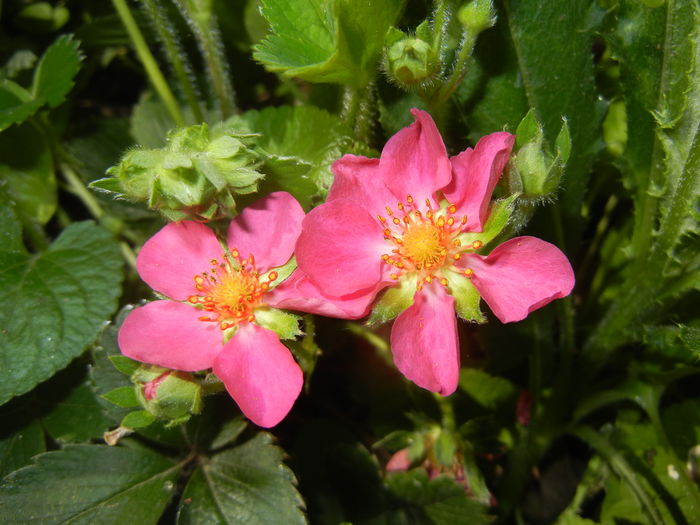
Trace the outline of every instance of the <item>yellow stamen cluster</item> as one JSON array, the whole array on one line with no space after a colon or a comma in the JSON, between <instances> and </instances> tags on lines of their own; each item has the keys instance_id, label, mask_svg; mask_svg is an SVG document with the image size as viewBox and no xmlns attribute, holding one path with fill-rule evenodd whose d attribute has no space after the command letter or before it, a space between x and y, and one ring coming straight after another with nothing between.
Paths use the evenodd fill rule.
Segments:
<instances>
[{"instance_id":1,"label":"yellow stamen cluster","mask_svg":"<svg viewBox=\"0 0 700 525\"><path fill-rule=\"evenodd\" d=\"M276 272L270 272L265 280L260 281L260 273L256 267L254 257L242 258L235 248L220 262L216 259L210 260L211 267L209 271L194 276L194 287L197 293L188 298L188 302L202 307L204 311L209 312L212 316L202 316L198 318L202 321L218 323L221 330L229 329L244 321L254 321L254 309L262 304L262 296L269 289L272 282L276 280L278 276Z\"/></svg>"},{"instance_id":2,"label":"yellow stamen cluster","mask_svg":"<svg viewBox=\"0 0 700 525\"><path fill-rule=\"evenodd\" d=\"M384 228L384 237L393 247L390 252L382 255L382 259L397 270L390 274L390 278L396 280L405 273L417 273L419 277L417 286L420 290L424 282L429 284L435 279L446 287L448 282L441 272L448 269L470 277L474 272L461 270L454 266L454 262L459 260L463 251L479 249L484 244L477 240L468 247L463 247L458 237L467 221L467 216L455 217L456 206L448 203L446 207L435 211L430 200L426 199L423 211L418 208L412 196L408 195L405 203L401 202L397 204L398 212L386 207L387 217L379 215L378 219Z\"/></svg>"}]
</instances>

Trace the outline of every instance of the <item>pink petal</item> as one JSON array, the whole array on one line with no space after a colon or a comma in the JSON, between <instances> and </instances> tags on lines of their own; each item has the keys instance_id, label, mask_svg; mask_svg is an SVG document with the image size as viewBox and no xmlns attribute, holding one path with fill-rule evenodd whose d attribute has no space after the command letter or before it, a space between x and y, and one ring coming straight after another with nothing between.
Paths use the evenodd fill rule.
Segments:
<instances>
[{"instance_id":1,"label":"pink petal","mask_svg":"<svg viewBox=\"0 0 700 525\"><path fill-rule=\"evenodd\" d=\"M332 317L347 319L358 319L368 314L370 306L382 284L374 289L364 290L351 295L333 298L323 295L318 287L311 281L300 270L296 270L289 278L269 292L266 296L266 303L273 307L294 310Z\"/></svg>"},{"instance_id":2,"label":"pink petal","mask_svg":"<svg viewBox=\"0 0 700 525\"><path fill-rule=\"evenodd\" d=\"M296 246L296 255L299 268L314 282L324 294L337 297L349 295L375 287L381 278L382 253L386 253L388 245L384 240L382 228L378 220L369 215L367 211L353 202L345 199L336 199L312 210L303 221L302 231Z\"/></svg>"},{"instance_id":3,"label":"pink petal","mask_svg":"<svg viewBox=\"0 0 700 525\"><path fill-rule=\"evenodd\" d=\"M303 382L303 374L289 351L279 340L277 335L271 331L254 324L246 323L240 325L237 332L215 359L213 366L214 373L223 381L227 390L247 417L256 424L262 427L272 427L281 421L291 409L301 390Z\"/></svg>"},{"instance_id":4,"label":"pink petal","mask_svg":"<svg viewBox=\"0 0 700 525\"><path fill-rule=\"evenodd\" d=\"M301 230L301 224L305 213L293 196L285 192L274 192L246 207L230 224L227 237L229 249L237 248L243 258L254 255L257 267L264 272L272 268L284 265L292 256L295 244Z\"/></svg>"},{"instance_id":5,"label":"pink petal","mask_svg":"<svg viewBox=\"0 0 700 525\"><path fill-rule=\"evenodd\" d=\"M396 206L398 200L384 184L379 166L379 159L374 159L352 155L345 155L334 163L332 168L335 177L326 202L338 199L346 199L354 202L367 210L373 216L386 215L385 206Z\"/></svg>"},{"instance_id":6,"label":"pink petal","mask_svg":"<svg viewBox=\"0 0 700 525\"><path fill-rule=\"evenodd\" d=\"M413 305L399 315L394 323L391 333L391 345L394 361L398 369L409 379L421 387L447 396L455 391L458 383L460 363L456 318L454 310L454 299L439 285L433 284L416 293Z\"/></svg>"},{"instance_id":7,"label":"pink petal","mask_svg":"<svg viewBox=\"0 0 700 525\"><path fill-rule=\"evenodd\" d=\"M184 300L194 293L194 276L210 269L210 259L221 259L223 250L212 230L202 224L191 221L169 223L146 242L137 257L137 269L140 276L151 288L176 300Z\"/></svg>"},{"instance_id":8,"label":"pink petal","mask_svg":"<svg viewBox=\"0 0 700 525\"><path fill-rule=\"evenodd\" d=\"M387 463L385 468L386 472L394 472L407 471L410 467L412 462L411 462L407 447L394 453Z\"/></svg>"},{"instance_id":9,"label":"pink petal","mask_svg":"<svg viewBox=\"0 0 700 525\"><path fill-rule=\"evenodd\" d=\"M407 195L411 195L418 203L422 203L427 199L433 200L434 193L448 184L452 177L450 164L443 141L429 113L416 109L411 109L416 122L396 133L386 144L380 157L380 166L384 182L400 200L405 201Z\"/></svg>"},{"instance_id":10,"label":"pink petal","mask_svg":"<svg viewBox=\"0 0 700 525\"><path fill-rule=\"evenodd\" d=\"M187 304L164 300L149 303L136 309L127 316L118 333L118 344L123 354L137 361L183 371L196 371L210 368L215 356L223 347L222 335L217 323L200 321L201 311Z\"/></svg>"},{"instance_id":11,"label":"pink petal","mask_svg":"<svg viewBox=\"0 0 700 525\"><path fill-rule=\"evenodd\" d=\"M547 304L555 299L567 296L571 291L575 282L573 270L566 256L554 245L537 238L526 236L512 239L500 245L487 257L472 254L464 257L462 263L473 270L472 282L495 315L504 323L523 320L530 312Z\"/></svg>"},{"instance_id":12,"label":"pink petal","mask_svg":"<svg viewBox=\"0 0 700 525\"><path fill-rule=\"evenodd\" d=\"M496 132L481 138L473 151L469 148L451 159L453 174L452 182L442 191L449 202L456 205L460 215L466 214L468 219L464 229L468 231L482 231L483 225L487 218L487 211L493 190L499 179L504 168L508 161L515 137L507 132Z\"/></svg>"}]
</instances>

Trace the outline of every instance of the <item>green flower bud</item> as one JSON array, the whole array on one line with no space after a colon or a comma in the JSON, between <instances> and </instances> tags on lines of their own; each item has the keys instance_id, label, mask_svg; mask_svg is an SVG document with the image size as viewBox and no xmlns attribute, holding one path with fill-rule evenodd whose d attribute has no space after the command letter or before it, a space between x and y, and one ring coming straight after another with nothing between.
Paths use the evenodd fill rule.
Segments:
<instances>
[{"instance_id":1,"label":"green flower bud","mask_svg":"<svg viewBox=\"0 0 700 525\"><path fill-rule=\"evenodd\" d=\"M110 168L107 172L110 177L93 182L90 187L115 193L133 201L145 201L149 207L159 211L171 220L193 219L206 221L227 216L235 207L235 195L254 192L257 188L257 181L264 176L257 170L260 160L252 148L253 135L237 134L220 126L211 129L205 124L171 130L168 136L168 143L163 149L138 149L128 152L119 164Z\"/></svg>"},{"instance_id":2,"label":"green flower bud","mask_svg":"<svg viewBox=\"0 0 700 525\"><path fill-rule=\"evenodd\" d=\"M411 89L424 86L436 78L440 70L440 63L430 44L421 38L407 36L397 29L393 29L388 35L385 56L385 66L388 74L398 85L406 89Z\"/></svg>"},{"instance_id":3,"label":"green flower bud","mask_svg":"<svg viewBox=\"0 0 700 525\"><path fill-rule=\"evenodd\" d=\"M493 7L492 0L473 0L460 8L458 12L458 19L465 30L474 35L475 35L493 26L496 21L495 11Z\"/></svg>"},{"instance_id":4,"label":"green flower bud","mask_svg":"<svg viewBox=\"0 0 700 525\"><path fill-rule=\"evenodd\" d=\"M516 134L516 145L518 149L511 161L508 175L511 180L512 189L522 192L522 198L538 199L545 198L556 192L565 166L570 154L571 144L567 123L565 119L555 142L555 155L551 154L545 143L543 129L531 110L523 119L519 125Z\"/></svg>"},{"instance_id":5,"label":"green flower bud","mask_svg":"<svg viewBox=\"0 0 700 525\"><path fill-rule=\"evenodd\" d=\"M171 426L183 423L189 419L191 415L200 413L202 408L202 388L193 378L191 374L150 365L141 365L133 374L131 378L136 387L136 396L145 410L156 418L168 421L167 426Z\"/></svg>"}]
</instances>

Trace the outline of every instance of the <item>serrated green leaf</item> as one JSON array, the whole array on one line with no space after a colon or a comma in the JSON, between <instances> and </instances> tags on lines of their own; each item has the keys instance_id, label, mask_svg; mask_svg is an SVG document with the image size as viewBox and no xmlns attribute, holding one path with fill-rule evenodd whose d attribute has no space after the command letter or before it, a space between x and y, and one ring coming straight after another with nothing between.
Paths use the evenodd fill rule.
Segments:
<instances>
[{"instance_id":1,"label":"serrated green leaf","mask_svg":"<svg viewBox=\"0 0 700 525\"><path fill-rule=\"evenodd\" d=\"M171 497L175 487L174 482L181 467L161 456L144 448L112 447L97 445L70 445L61 450L43 454L35 458L35 464L15 472L3 480L0 486L0 512L5 523L156 523Z\"/></svg>"},{"instance_id":2,"label":"serrated green leaf","mask_svg":"<svg viewBox=\"0 0 700 525\"><path fill-rule=\"evenodd\" d=\"M291 471L282 463L283 451L273 445L271 435L262 432L243 444L214 455L194 472L185 489L179 507L177 523L182 525L196 523L219 523L252 525L305 524L306 520L302 512L303 502L295 487L296 481Z\"/></svg>"},{"instance_id":3,"label":"serrated green leaf","mask_svg":"<svg viewBox=\"0 0 700 525\"><path fill-rule=\"evenodd\" d=\"M307 203L314 193L326 194L333 180L330 165L343 154L350 151L353 140L351 131L335 116L323 110L310 106L281 106L267 108L261 111L250 111L226 121L226 126L235 129L244 128L251 132L260 134L257 143L266 153L285 159L297 159L299 163L311 165L311 169L305 174L298 173L299 179L295 180L292 173L275 179L274 170L263 184L272 184L291 193L302 202ZM310 189L309 180L314 184L314 189Z\"/></svg>"},{"instance_id":4,"label":"serrated green leaf","mask_svg":"<svg viewBox=\"0 0 700 525\"><path fill-rule=\"evenodd\" d=\"M492 410L515 397L517 391L514 385L509 381L501 377L491 375L482 370L471 368L465 368L460 371L460 376L459 383L460 389L466 393L481 405L486 408Z\"/></svg>"},{"instance_id":5,"label":"serrated green leaf","mask_svg":"<svg viewBox=\"0 0 700 525\"><path fill-rule=\"evenodd\" d=\"M8 251L4 245L0 249L0 288L4 297L12 297L12 301L3 301L0 305L0 363L3 369L13 371L13 375L7 375L0 385L0 403L4 403L12 397L30 390L38 383L48 378L80 354L96 337L102 324L114 310L121 292L122 262L119 247L108 232L91 222L71 224L45 252L33 256L24 251Z\"/></svg>"},{"instance_id":6,"label":"serrated green leaf","mask_svg":"<svg viewBox=\"0 0 700 525\"><path fill-rule=\"evenodd\" d=\"M73 39L73 35L61 35L46 51L40 60L34 74L32 93L35 99L44 101L51 107L56 107L64 101L66 96L73 86L73 80L79 69L82 56L79 50L79 43Z\"/></svg>"},{"instance_id":7,"label":"serrated green leaf","mask_svg":"<svg viewBox=\"0 0 700 525\"><path fill-rule=\"evenodd\" d=\"M358 3L351 0L262 0L261 12L270 24L271 34L255 47L254 58L263 63L268 69L313 82L331 82L347 84L357 87L363 87L374 74L374 64L383 45L386 32L395 22L402 7L401 0L381 0L369 3Z\"/></svg>"},{"instance_id":8,"label":"serrated green leaf","mask_svg":"<svg viewBox=\"0 0 700 525\"><path fill-rule=\"evenodd\" d=\"M0 177L7 182L7 194L16 202L16 210L21 217L43 225L53 216L57 205L57 189L51 152L44 136L33 123L28 122L0 133Z\"/></svg>"},{"instance_id":9,"label":"serrated green leaf","mask_svg":"<svg viewBox=\"0 0 700 525\"><path fill-rule=\"evenodd\" d=\"M123 374L130 376L140 367L140 363L122 355L110 355L108 358L117 370Z\"/></svg>"},{"instance_id":10,"label":"serrated green leaf","mask_svg":"<svg viewBox=\"0 0 700 525\"><path fill-rule=\"evenodd\" d=\"M133 386L123 386L102 395L103 398L112 403L120 407L127 408L135 407L140 405Z\"/></svg>"},{"instance_id":11,"label":"serrated green leaf","mask_svg":"<svg viewBox=\"0 0 700 525\"><path fill-rule=\"evenodd\" d=\"M123 427L131 429L138 429L149 426L155 422L155 416L149 412L142 410L137 410L129 413L123 418L120 425Z\"/></svg>"}]
</instances>

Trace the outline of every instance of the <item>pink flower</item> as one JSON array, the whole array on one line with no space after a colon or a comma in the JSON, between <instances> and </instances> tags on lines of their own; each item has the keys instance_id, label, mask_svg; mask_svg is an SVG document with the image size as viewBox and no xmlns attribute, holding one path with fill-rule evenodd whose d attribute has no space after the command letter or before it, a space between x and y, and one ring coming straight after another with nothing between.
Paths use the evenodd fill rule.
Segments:
<instances>
[{"instance_id":1,"label":"pink flower","mask_svg":"<svg viewBox=\"0 0 700 525\"><path fill-rule=\"evenodd\" d=\"M415 123L392 136L378 160L347 154L332 165L335 178L326 203L311 211L304 220L296 248L297 262L305 277L337 306L350 298L356 303L370 305L381 289L393 286L379 302L386 320L398 314L391 333L392 354L397 367L409 379L424 388L447 396L456 389L459 373L459 352L455 308L462 317L472 320L479 318L479 295L502 322L520 321L534 310L570 293L574 284L573 270L564 254L554 245L533 237L518 237L503 243L486 256L475 253L494 236L484 232L491 195L509 157L515 137L505 132L493 133L451 159L429 114L413 109Z\"/></svg>"},{"instance_id":2,"label":"pink flower","mask_svg":"<svg viewBox=\"0 0 700 525\"><path fill-rule=\"evenodd\" d=\"M299 394L303 383L302 371L275 332L263 326L271 315L289 315L271 310L278 305L276 292L289 300L291 286L284 282L272 289L280 275L280 268L291 259L305 211L289 193L273 193L249 206L229 224L227 239L228 250L224 250L212 230L200 223L189 221L168 224L144 244L136 262L139 275L151 288L171 299L154 301L136 309L127 317L119 332L118 341L122 353L138 361L183 371L197 371L211 368L248 418L263 428L274 426L286 416Z\"/></svg>"}]
</instances>

